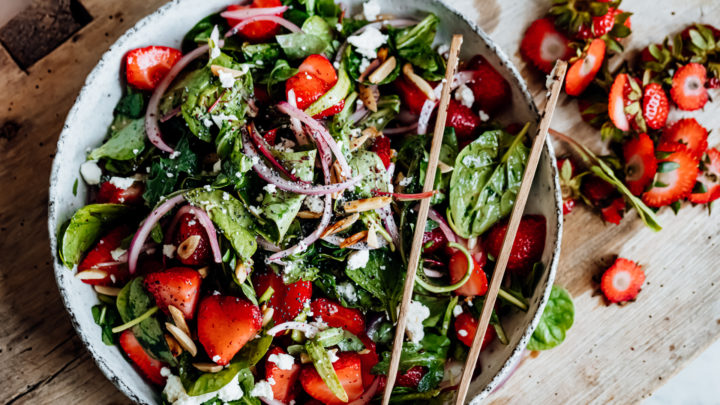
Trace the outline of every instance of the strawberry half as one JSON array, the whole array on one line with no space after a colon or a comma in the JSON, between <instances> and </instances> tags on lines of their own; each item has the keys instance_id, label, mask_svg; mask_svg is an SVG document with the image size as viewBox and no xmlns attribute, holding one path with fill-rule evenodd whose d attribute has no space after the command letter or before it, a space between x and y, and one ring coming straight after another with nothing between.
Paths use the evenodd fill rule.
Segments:
<instances>
[{"instance_id":1,"label":"strawberry half","mask_svg":"<svg viewBox=\"0 0 720 405\"><path fill-rule=\"evenodd\" d=\"M468 347L472 346L473 340L477 331L479 321L468 312L463 312L455 318L454 325L457 339ZM485 348L495 337L495 331L493 326L489 325L487 329L481 346L481 350Z\"/></svg>"},{"instance_id":2,"label":"strawberry half","mask_svg":"<svg viewBox=\"0 0 720 405\"><path fill-rule=\"evenodd\" d=\"M430 231L424 233L423 238L422 244L423 248L423 253L427 255L433 254L443 247L445 247L448 241L445 235L439 227L438 227Z\"/></svg>"},{"instance_id":3,"label":"strawberry half","mask_svg":"<svg viewBox=\"0 0 720 405\"><path fill-rule=\"evenodd\" d=\"M622 219L626 206L625 201L623 197L617 197L608 205L600 209L604 221L618 225Z\"/></svg>"},{"instance_id":4,"label":"strawberry half","mask_svg":"<svg viewBox=\"0 0 720 405\"><path fill-rule=\"evenodd\" d=\"M396 385L402 387L417 388L420 381L424 376L427 372L427 368L422 366L414 366L409 369L403 374L398 373L396 381Z\"/></svg>"},{"instance_id":5,"label":"strawberry half","mask_svg":"<svg viewBox=\"0 0 720 405\"><path fill-rule=\"evenodd\" d=\"M467 65L467 69L474 71L473 79L468 83L468 87L472 90L475 100L474 107L492 116L509 106L512 101L512 95L510 85L500 73L481 55L475 55Z\"/></svg>"},{"instance_id":6,"label":"strawberry half","mask_svg":"<svg viewBox=\"0 0 720 405\"><path fill-rule=\"evenodd\" d=\"M258 296L263 295L269 288L273 288L273 294L267 302L268 307L273 308L273 319L276 325L284 322L291 321L296 318L310 300L312 293L312 283L307 281L300 281L286 285L285 284L282 277L276 274L271 269L264 272L259 272L253 275L253 282L255 290Z\"/></svg>"},{"instance_id":7,"label":"strawberry half","mask_svg":"<svg viewBox=\"0 0 720 405\"><path fill-rule=\"evenodd\" d=\"M545 246L546 228L546 220L544 216L540 215L524 215L520 222L513 245L507 267L512 272L518 274L522 274L529 270L536 262L540 260ZM487 234L485 246L488 252L497 258L499 255L503 240L507 230L507 220L493 226Z\"/></svg>"},{"instance_id":8,"label":"strawberry half","mask_svg":"<svg viewBox=\"0 0 720 405\"><path fill-rule=\"evenodd\" d=\"M697 176L694 192L688 196L688 200L696 204L706 204L720 198L720 150L713 148L706 151L706 158L702 160L703 171Z\"/></svg>"},{"instance_id":9,"label":"strawberry half","mask_svg":"<svg viewBox=\"0 0 720 405\"><path fill-rule=\"evenodd\" d=\"M416 115L419 115L426 100L428 100L426 95L413 83L407 79L403 76L393 82L404 106L411 112Z\"/></svg>"},{"instance_id":10,"label":"strawberry half","mask_svg":"<svg viewBox=\"0 0 720 405\"><path fill-rule=\"evenodd\" d=\"M318 298L311 302L311 309L315 318L324 322L329 326L342 328L356 335L364 334L365 328L365 321L361 312L356 309L347 308L334 301L323 298Z\"/></svg>"},{"instance_id":11,"label":"strawberry half","mask_svg":"<svg viewBox=\"0 0 720 405\"><path fill-rule=\"evenodd\" d=\"M618 303L633 300L638 294L645 280L645 274L641 267L634 262L630 260L622 258L618 258L612 266L606 270L602 276L601 283L601 290L608 301Z\"/></svg>"},{"instance_id":12,"label":"strawberry half","mask_svg":"<svg viewBox=\"0 0 720 405\"><path fill-rule=\"evenodd\" d=\"M487 292L488 286L487 276L483 269L483 264L478 263L473 257L473 268L472 273L468 281L461 287L455 290L456 295L469 296L483 296ZM451 283L454 284L458 282L466 275L468 268L468 262L464 253L457 251L452 255L449 264L449 270ZM479 255L484 258L486 255Z\"/></svg>"},{"instance_id":13,"label":"strawberry half","mask_svg":"<svg viewBox=\"0 0 720 405\"><path fill-rule=\"evenodd\" d=\"M312 364L305 365L300 374L300 382L304 390L312 397L327 405L343 405L353 401L362 395L364 389L363 385L361 359L356 353L348 352L343 352L338 354L338 359L332 365L339 380L348 397L348 401L342 401L329 389L327 385L322 379Z\"/></svg>"},{"instance_id":14,"label":"strawberry half","mask_svg":"<svg viewBox=\"0 0 720 405\"><path fill-rule=\"evenodd\" d=\"M214 362L220 365L227 365L238 351L250 340L254 338L261 327L262 315L259 308L246 300L230 296L212 295L205 298L200 302L197 325L197 336L208 355Z\"/></svg>"},{"instance_id":15,"label":"strawberry half","mask_svg":"<svg viewBox=\"0 0 720 405\"><path fill-rule=\"evenodd\" d=\"M280 359L289 355L280 347L275 347L269 350L265 366L265 376L266 381L275 381L271 385L274 399L283 403L288 403L295 398L295 385L299 377L301 368L299 364L293 363L289 368ZM285 368L280 368L281 364Z\"/></svg>"},{"instance_id":16,"label":"strawberry half","mask_svg":"<svg viewBox=\"0 0 720 405\"><path fill-rule=\"evenodd\" d=\"M188 319L193 319L199 296L200 287L202 280L200 273L194 269L183 267L176 267L159 272L151 273L146 276L144 280L145 288L152 294L155 299L156 304L164 313L169 314L168 306L172 305L181 310L184 316Z\"/></svg>"},{"instance_id":17,"label":"strawberry half","mask_svg":"<svg viewBox=\"0 0 720 405\"><path fill-rule=\"evenodd\" d=\"M686 197L691 193L696 181L698 174L698 161L684 145L678 144L671 145L667 144L658 147L658 151L666 156L657 161L658 166L657 173L654 183L651 188L642 195L642 199L645 204L651 207L659 207L667 205Z\"/></svg>"},{"instance_id":18,"label":"strawberry half","mask_svg":"<svg viewBox=\"0 0 720 405\"><path fill-rule=\"evenodd\" d=\"M106 181L101 184L98 192L97 199L98 203L124 204L131 205L137 205L143 203L142 195L144 191L144 185L140 182L135 182L125 189L118 187L111 181Z\"/></svg>"},{"instance_id":19,"label":"strawberry half","mask_svg":"<svg viewBox=\"0 0 720 405\"><path fill-rule=\"evenodd\" d=\"M686 118L678 121L670 127L665 129L662 134L659 142L661 145L670 144L682 144L686 146L691 154L698 159L702 157L708 145L707 139L708 137L708 131L697 122L695 118Z\"/></svg>"},{"instance_id":20,"label":"strawberry half","mask_svg":"<svg viewBox=\"0 0 720 405\"><path fill-rule=\"evenodd\" d=\"M370 149L376 153L379 156L383 163L385 168L389 168L391 161L391 157L392 153L391 148L391 142L389 138L383 135L384 136L377 137L373 142Z\"/></svg>"},{"instance_id":21,"label":"strawberry half","mask_svg":"<svg viewBox=\"0 0 720 405\"><path fill-rule=\"evenodd\" d=\"M324 94L327 89L327 84L311 73L305 72L299 72L286 81L286 95L288 100L290 100L294 94L296 104L298 108L303 110L307 108Z\"/></svg>"},{"instance_id":22,"label":"strawberry half","mask_svg":"<svg viewBox=\"0 0 720 405\"><path fill-rule=\"evenodd\" d=\"M584 57L572 63L566 75L565 90L568 95L577 96L581 94L588 86L592 81L601 67L605 56L606 45L604 40L600 39L594 39L590 44Z\"/></svg>"},{"instance_id":23,"label":"strawberry half","mask_svg":"<svg viewBox=\"0 0 720 405\"><path fill-rule=\"evenodd\" d=\"M182 52L173 48L162 46L149 46L149 47L133 49L126 54L125 65L127 82L134 87L143 90L154 90L160 82L174 65L182 58Z\"/></svg>"},{"instance_id":24,"label":"strawberry half","mask_svg":"<svg viewBox=\"0 0 720 405\"><path fill-rule=\"evenodd\" d=\"M447 110L446 126L453 127L459 142L470 141L473 139L477 129L481 124L482 122L477 114L476 114L469 108L452 98L449 102Z\"/></svg>"},{"instance_id":25,"label":"strawberry half","mask_svg":"<svg viewBox=\"0 0 720 405\"><path fill-rule=\"evenodd\" d=\"M279 27L277 23L270 21L257 21L246 25L239 31L239 35L252 42L263 42L271 39L277 34ZM227 10L232 11L250 8L263 8L278 7L282 5L281 0L254 0L249 6L243 5L232 5L228 6ZM241 22L241 20L231 19L227 19L229 26L233 27ZM275 15L278 16L282 16L282 12Z\"/></svg>"},{"instance_id":26,"label":"strawberry half","mask_svg":"<svg viewBox=\"0 0 720 405\"><path fill-rule=\"evenodd\" d=\"M618 74L611 87L608 103L608 115L615 126L622 131L629 131L631 122L640 110L639 102L640 96L640 92L632 89L637 86L634 78L632 78L626 74ZM634 111L628 106L637 103L638 107Z\"/></svg>"},{"instance_id":27,"label":"strawberry half","mask_svg":"<svg viewBox=\"0 0 720 405\"><path fill-rule=\"evenodd\" d=\"M671 97L679 109L690 111L702 108L708 100L707 90L704 85L707 79L706 73L706 69L702 64L696 63L690 63L679 68L675 73L672 79L672 86L670 92Z\"/></svg>"},{"instance_id":28,"label":"strawberry half","mask_svg":"<svg viewBox=\"0 0 720 405\"><path fill-rule=\"evenodd\" d=\"M314 54L308 56L301 64L298 69L299 72L306 72L311 74L325 83L327 88L329 88L335 85L338 79L337 74L331 62L324 55Z\"/></svg>"},{"instance_id":29,"label":"strawberry half","mask_svg":"<svg viewBox=\"0 0 720 405\"><path fill-rule=\"evenodd\" d=\"M301 281L289 284L285 286L285 296L280 311L282 322L293 321L310 301L312 294L312 283L309 281Z\"/></svg>"},{"instance_id":30,"label":"strawberry half","mask_svg":"<svg viewBox=\"0 0 720 405\"><path fill-rule=\"evenodd\" d=\"M640 195L652 181L656 173L657 167L653 141L647 134L642 133L637 136L639 137L628 140L623 146L623 153L625 165L625 181L628 188L634 195Z\"/></svg>"},{"instance_id":31,"label":"strawberry half","mask_svg":"<svg viewBox=\"0 0 720 405\"><path fill-rule=\"evenodd\" d=\"M375 343L365 334L360 334L358 336L365 346L366 352L359 354L361 360L363 385L366 388L370 386L376 377L375 375L371 373L372 368L379 362L379 357L377 353Z\"/></svg>"},{"instance_id":32,"label":"strawberry half","mask_svg":"<svg viewBox=\"0 0 720 405\"><path fill-rule=\"evenodd\" d=\"M643 90L643 96L642 113L648 127L655 129L659 129L665 126L669 111L669 104L667 96L661 85L657 83L649 83Z\"/></svg>"},{"instance_id":33,"label":"strawberry half","mask_svg":"<svg viewBox=\"0 0 720 405\"><path fill-rule=\"evenodd\" d=\"M565 60L569 59L573 55L573 51L569 44L570 42L567 37L557 30L553 22L548 18L541 18L533 22L526 31L520 45L520 51L523 57L529 62L548 75L558 59Z\"/></svg>"},{"instance_id":34,"label":"strawberry half","mask_svg":"<svg viewBox=\"0 0 720 405\"><path fill-rule=\"evenodd\" d=\"M164 363L151 357L143 348L133 333L129 328L121 333L119 340L119 344L128 357L137 367L143 376L154 384L159 385L164 385L165 379L161 373L161 369L166 366Z\"/></svg>"},{"instance_id":35,"label":"strawberry half","mask_svg":"<svg viewBox=\"0 0 720 405\"><path fill-rule=\"evenodd\" d=\"M183 215L179 218L174 238L175 245L179 248L175 254L175 258L185 265L192 266L204 265L209 263L211 258L211 251L209 238L205 229L195 215L191 212Z\"/></svg>"},{"instance_id":36,"label":"strawberry half","mask_svg":"<svg viewBox=\"0 0 720 405\"><path fill-rule=\"evenodd\" d=\"M80 276L81 280L86 284L107 286L124 284L129 275L127 264L120 261L120 257L127 252L121 248L121 243L130 233L129 226L123 225L114 229L100 239L96 245L90 250L82 261L78 264L78 274L91 269L100 275L104 272L106 277L100 278L89 278Z\"/></svg>"}]
</instances>

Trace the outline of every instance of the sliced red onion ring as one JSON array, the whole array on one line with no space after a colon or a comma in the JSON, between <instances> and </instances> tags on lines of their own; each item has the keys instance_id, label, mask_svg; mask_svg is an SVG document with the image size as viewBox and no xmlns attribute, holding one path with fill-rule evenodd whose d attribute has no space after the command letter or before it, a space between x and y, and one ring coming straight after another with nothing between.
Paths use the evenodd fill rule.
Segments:
<instances>
[{"instance_id":1,"label":"sliced red onion ring","mask_svg":"<svg viewBox=\"0 0 720 405\"><path fill-rule=\"evenodd\" d=\"M385 196L391 196L396 199L400 201L410 201L423 199L432 197L433 195L437 194L438 190L432 190L427 192L411 194L403 193L395 193L380 191L374 192L378 195Z\"/></svg>"},{"instance_id":2,"label":"sliced red onion ring","mask_svg":"<svg viewBox=\"0 0 720 405\"><path fill-rule=\"evenodd\" d=\"M159 103L166 90L175 78L186 66L199 57L205 54L209 48L207 44L198 47L181 58L169 71L155 89L149 101L145 117L145 128L147 136L151 143L161 150L170 153L174 152L173 148L168 145L163 141L161 132L159 128L157 116ZM223 47L220 42L218 46Z\"/></svg>"},{"instance_id":3,"label":"sliced red onion ring","mask_svg":"<svg viewBox=\"0 0 720 405\"><path fill-rule=\"evenodd\" d=\"M265 403L269 405L287 405L283 402L275 399L271 399L266 397L259 397L260 400Z\"/></svg>"},{"instance_id":4,"label":"sliced red onion ring","mask_svg":"<svg viewBox=\"0 0 720 405\"><path fill-rule=\"evenodd\" d=\"M269 146L262 136L258 133L254 125L250 123L249 127L250 127L249 131L251 136L254 143L257 148L268 161L278 170L292 181L297 182L308 183L304 181L299 179L278 162L269 150Z\"/></svg>"},{"instance_id":5,"label":"sliced red onion ring","mask_svg":"<svg viewBox=\"0 0 720 405\"><path fill-rule=\"evenodd\" d=\"M267 332L268 335L274 336L281 332L289 330L298 330L304 333L307 338L311 338L315 336L320 330L317 326L307 323L301 322L285 322L273 327L269 330Z\"/></svg>"},{"instance_id":6,"label":"sliced red onion ring","mask_svg":"<svg viewBox=\"0 0 720 405\"><path fill-rule=\"evenodd\" d=\"M436 270L429 269L427 268L423 268L424 274L429 277L435 278L439 278L444 276L444 274Z\"/></svg>"},{"instance_id":7,"label":"sliced red onion ring","mask_svg":"<svg viewBox=\"0 0 720 405\"><path fill-rule=\"evenodd\" d=\"M185 196L180 194L165 201L152 211L150 215L145 220L133 237L128 250L128 268L130 273L134 275L137 265L138 257L147 238L155 224L168 212L173 209L176 205L185 200Z\"/></svg>"},{"instance_id":8,"label":"sliced red onion ring","mask_svg":"<svg viewBox=\"0 0 720 405\"><path fill-rule=\"evenodd\" d=\"M349 121L355 123L356 123L366 116L368 114L368 110L364 106L359 106L351 116L350 115Z\"/></svg>"},{"instance_id":9,"label":"sliced red onion ring","mask_svg":"<svg viewBox=\"0 0 720 405\"><path fill-rule=\"evenodd\" d=\"M181 111L181 105L178 105L178 106L174 108L169 111L163 116L160 118L160 122L164 123L165 122L178 115Z\"/></svg>"},{"instance_id":10,"label":"sliced red onion ring","mask_svg":"<svg viewBox=\"0 0 720 405\"><path fill-rule=\"evenodd\" d=\"M269 21L274 22L282 26L290 31L294 33L302 31L298 26L287 20L281 17L274 15L258 15L244 20L236 25L230 30L225 34L225 38L233 35L249 24L260 21Z\"/></svg>"},{"instance_id":11,"label":"sliced red onion ring","mask_svg":"<svg viewBox=\"0 0 720 405\"><path fill-rule=\"evenodd\" d=\"M441 261L429 258L422 258L423 262L432 266L443 267L447 266L446 265L446 263L442 262Z\"/></svg>"},{"instance_id":12,"label":"sliced red onion ring","mask_svg":"<svg viewBox=\"0 0 720 405\"><path fill-rule=\"evenodd\" d=\"M303 111L286 102L282 102L278 104L278 109L294 118L298 119L308 127L313 133L318 134L329 147L332 152L335 156L340 166L343 175L347 177L351 176L352 172L339 146L335 141L327 130L322 124L311 117Z\"/></svg>"},{"instance_id":13,"label":"sliced red onion ring","mask_svg":"<svg viewBox=\"0 0 720 405\"><path fill-rule=\"evenodd\" d=\"M245 8L243 9L230 10L220 13L220 16L227 19L244 20L255 16L274 15L283 13L289 8L286 6L278 6L276 7Z\"/></svg>"},{"instance_id":14,"label":"sliced red onion ring","mask_svg":"<svg viewBox=\"0 0 720 405\"><path fill-rule=\"evenodd\" d=\"M424 103L421 110L420 116L418 119L417 132L419 135L423 135L427 133L429 122L432 116L433 111L437 103L437 101L427 99Z\"/></svg>"},{"instance_id":15,"label":"sliced red onion ring","mask_svg":"<svg viewBox=\"0 0 720 405\"><path fill-rule=\"evenodd\" d=\"M410 132L418 128L418 124L416 121L415 123L410 125L392 128L386 128L381 132L386 135L391 135L402 134Z\"/></svg>"},{"instance_id":16,"label":"sliced red onion ring","mask_svg":"<svg viewBox=\"0 0 720 405\"><path fill-rule=\"evenodd\" d=\"M380 28L383 26L392 26L396 28L400 28L416 24L419 21L411 19L393 19L370 23L362 27L348 36L348 37L358 35L364 32L369 27ZM345 48L346 48L348 43L346 40L339 48L334 61L335 62L339 63L343 56Z\"/></svg>"},{"instance_id":17,"label":"sliced red onion ring","mask_svg":"<svg viewBox=\"0 0 720 405\"><path fill-rule=\"evenodd\" d=\"M387 231L390 235L394 245L399 246L400 241L400 237L398 228L394 220L390 206L391 205L386 205L377 210L382 219L384 224Z\"/></svg>"},{"instance_id":18,"label":"sliced red onion ring","mask_svg":"<svg viewBox=\"0 0 720 405\"><path fill-rule=\"evenodd\" d=\"M365 405L369 403L375 395L378 389L380 384L380 380L385 377L376 376L371 384L363 394L359 398L354 401L349 403L348 405Z\"/></svg>"},{"instance_id":19,"label":"sliced red onion ring","mask_svg":"<svg viewBox=\"0 0 720 405\"><path fill-rule=\"evenodd\" d=\"M267 251L274 252L278 252L282 250L280 247L266 240L263 237L259 236L255 239L260 247Z\"/></svg>"},{"instance_id":20,"label":"sliced red onion ring","mask_svg":"<svg viewBox=\"0 0 720 405\"><path fill-rule=\"evenodd\" d=\"M209 239L211 249L213 253L215 262L219 264L222 260L222 256L217 236L217 232L211 220L205 211L198 207L190 205L185 205L178 210L167 229L164 239L164 243L169 244L179 221L182 216L189 213L195 216L195 217L203 227ZM162 259L165 259L164 254Z\"/></svg>"},{"instance_id":21,"label":"sliced red onion ring","mask_svg":"<svg viewBox=\"0 0 720 405\"><path fill-rule=\"evenodd\" d=\"M438 212L431 208L429 211L428 216L429 218L437 223L440 229L448 241L449 242L457 242L457 238L455 234L450 227L446 221Z\"/></svg>"}]
</instances>

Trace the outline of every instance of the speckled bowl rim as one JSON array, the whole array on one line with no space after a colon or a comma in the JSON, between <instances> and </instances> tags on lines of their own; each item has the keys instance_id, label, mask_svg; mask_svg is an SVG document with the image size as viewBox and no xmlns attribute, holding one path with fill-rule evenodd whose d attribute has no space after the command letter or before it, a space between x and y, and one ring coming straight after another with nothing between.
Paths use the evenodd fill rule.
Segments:
<instances>
[{"instance_id":1,"label":"speckled bowl rim","mask_svg":"<svg viewBox=\"0 0 720 405\"><path fill-rule=\"evenodd\" d=\"M80 108L80 102L86 94L97 90L89 87L114 50L124 47L125 42L139 29L162 17L167 11L182 2L194 0L173 0L142 19L129 29L107 50L87 77L74 105L69 112L58 140L56 154L51 170L48 210L48 228L56 282L74 329L95 362L105 376L123 393L130 399L138 404L143 402L127 383L122 380L102 356L93 349L88 336L82 332L76 316L69 303L68 293L59 280L67 270L60 262L57 253L57 236L58 222L56 205L57 197L57 180L62 163L60 158L63 154L69 126L74 120ZM555 199L556 220L557 226L553 231L555 238L550 261L546 267L548 274L540 299L537 310L516 346L501 368L482 391L470 400L470 404L478 404L505 381L515 368L534 330L537 326L549 296L554 281L560 254L563 220L561 202L562 202L557 166L553 147L549 137L543 149L550 159L553 180L551 192ZM443 0L430 0L445 8L465 22L486 44L491 51L495 53L501 63L512 75L513 85L518 88L539 122L539 116L537 108L525 82L517 69L507 56L487 34L473 21Z\"/></svg>"}]
</instances>

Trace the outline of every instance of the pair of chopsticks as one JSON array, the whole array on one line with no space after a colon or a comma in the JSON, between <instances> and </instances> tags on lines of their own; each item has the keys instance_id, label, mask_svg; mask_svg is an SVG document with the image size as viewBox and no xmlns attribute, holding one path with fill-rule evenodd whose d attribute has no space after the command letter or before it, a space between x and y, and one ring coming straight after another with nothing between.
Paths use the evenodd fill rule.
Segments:
<instances>
[{"instance_id":1,"label":"pair of chopsticks","mask_svg":"<svg viewBox=\"0 0 720 405\"><path fill-rule=\"evenodd\" d=\"M511 214L508 227L483 305L476 334L468 354L458 392L456 404L460 405L464 403L481 348L485 333L489 323L506 268L512 247L547 136L549 127L567 69L567 62L559 61L554 70L546 104L537 133L534 139L519 191ZM388 405L397 375L407 321L407 315L413 292L416 274L419 263L424 231L430 206L430 199L423 199L421 202L412 243L400 309L382 404ZM454 35L452 39L445 78L437 114L423 191L428 192L433 189L434 181L444 132L451 87L458 62L458 54L464 38L460 35Z\"/></svg>"}]
</instances>

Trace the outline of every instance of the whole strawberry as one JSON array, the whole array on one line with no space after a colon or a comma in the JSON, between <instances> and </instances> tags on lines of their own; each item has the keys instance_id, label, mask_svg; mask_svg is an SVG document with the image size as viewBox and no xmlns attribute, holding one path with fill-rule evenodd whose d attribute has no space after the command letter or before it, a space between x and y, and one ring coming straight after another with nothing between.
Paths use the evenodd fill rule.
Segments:
<instances>
[{"instance_id":1,"label":"whole strawberry","mask_svg":"<svg viewBox=\"0 0 720 405\"><path fill-rule=\"evenodd\" d=\"M546 220L544 216L540 215L524 215L521 219L511 252L507 267L509 271L518 274L523 274L530 270L534 264L540 260L545 246L546 228ZM499 255L502 245L503 239L507 231L507 220L493 226L488 233L486 238L485 245L489 253L497 258Z\"/></svg>"}]
</instances>

